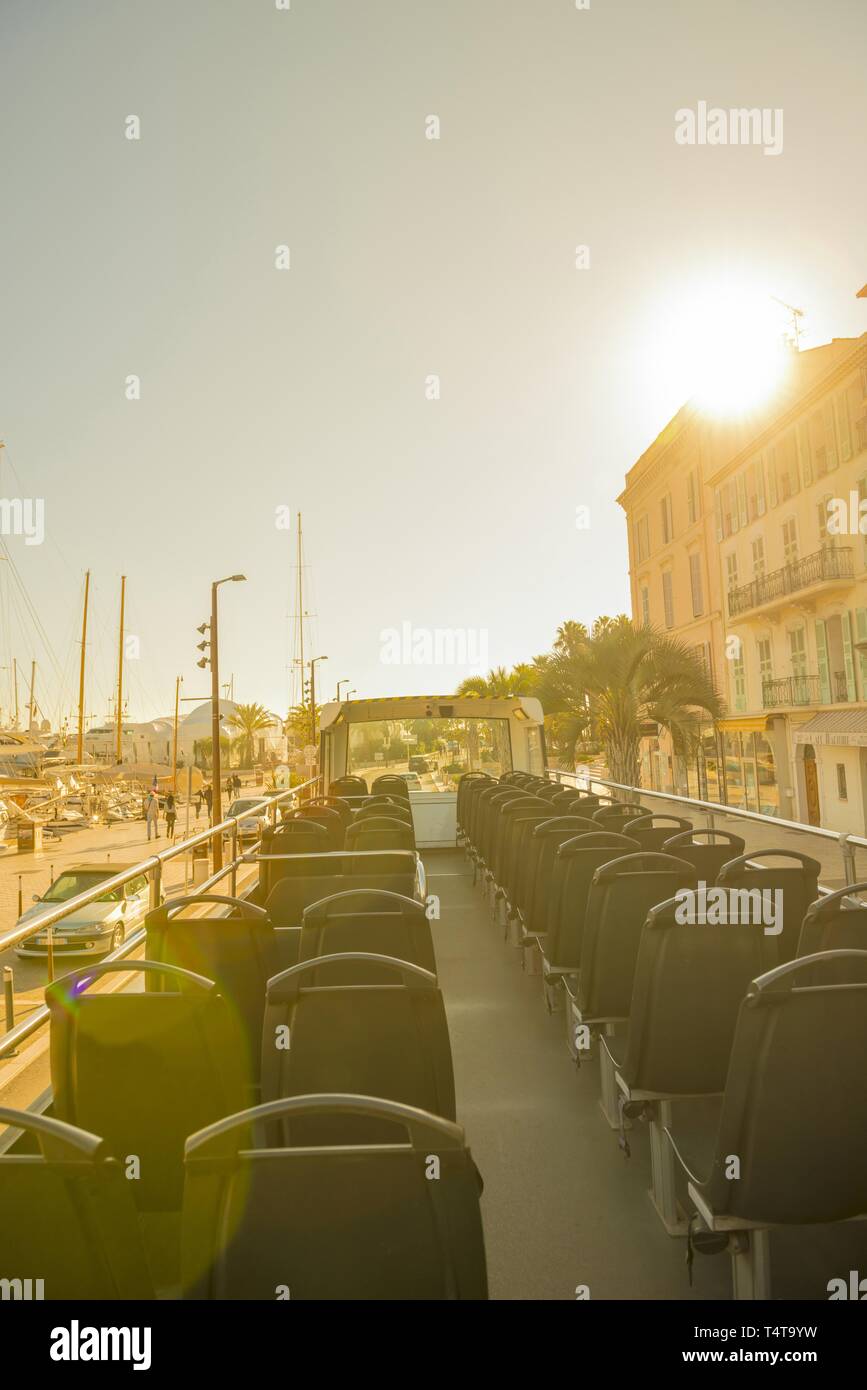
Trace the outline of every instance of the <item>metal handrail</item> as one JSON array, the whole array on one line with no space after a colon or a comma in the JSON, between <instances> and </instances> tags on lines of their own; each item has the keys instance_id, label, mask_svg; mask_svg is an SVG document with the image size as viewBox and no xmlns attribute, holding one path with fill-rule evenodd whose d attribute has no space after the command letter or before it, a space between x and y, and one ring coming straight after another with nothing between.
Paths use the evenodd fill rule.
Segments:
<instances>
[{"instance_id":1,"label":"metal handrail","mask_svg":"<svg viewBox=\"0 0 867 1390\"><path fill-rule=\"evenodd\" d=\"M23 928L16 929L0 938L0 950L11 946L103 896L105 892L143 874L153 873L152 897L159 897L159 885L163 863L230 830L235 835L240 821L249 818L264 809L273 818L282 802L295 800L301 791L319 784L319 775L303 783L262 800L238 816L232 817L140 862L131 868L122 871L89 890L36 917ZM27 1018L4 1034L0 1040L0 1060L17 1049L18 1044L31 1036L49 1020L49 1009L43 1004ZM236 874L238 866L244 863L244 853L232 857L231 861L196 887L197 895L205 894L225 877ZM121 946L104 957L105 961L123 960L145 940L146 932L143 925L125 939ZM157 906L158 902L152 900L151 907ZM258 848L261 839L252 848Z\"/></svg>"},{"instance_id":2,"label":"metal handrail","mask_svg":"<svg viewBox=\"0 0 867 1390\"><path fill-rule=\"evenodd\" d=\"M856 879L852 847L867 849L867 838L846 832L838 832L740 808L683 796L678 794L631 786L591 774L584 781L579 774L557 769L547 769L550 779L560 783L564 777L570 779L577 785L596 784L635 795L676 803L690 808L702 810L710 816L726 815L767 825L777 829L786 829L805 834L814 835L835 843L840 847L843 859L844 873L847 883L854 883Z\"/></svg>"}]
</instances>

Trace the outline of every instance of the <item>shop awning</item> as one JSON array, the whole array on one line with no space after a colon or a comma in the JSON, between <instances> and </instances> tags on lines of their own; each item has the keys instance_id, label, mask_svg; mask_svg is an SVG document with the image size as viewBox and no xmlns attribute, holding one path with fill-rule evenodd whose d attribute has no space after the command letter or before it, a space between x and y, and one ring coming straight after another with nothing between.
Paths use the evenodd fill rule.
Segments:
<instances>
[{"instance_id":1,"label":"shop awning","mask_svg":"<svg viewBox=\"0 0 867 1390\"><path fill-rule=\"evenodd\" d=\"M767 716L755 716L718 720L718 728L724 732L743 732L748 733L759 732L764 733L766 729Z\"/></svg>"},{"instance_id":2,"label":"shop awning","mask_svg":"<svg viewBox=\"0 0 867 1390\"><path fill-rule=\"evenodd\" d=\"M831 744L855 746L867 746L867 710L861 709L820 712L793 731L793 742L800 744Z\"/></svg>"}]
</instances>

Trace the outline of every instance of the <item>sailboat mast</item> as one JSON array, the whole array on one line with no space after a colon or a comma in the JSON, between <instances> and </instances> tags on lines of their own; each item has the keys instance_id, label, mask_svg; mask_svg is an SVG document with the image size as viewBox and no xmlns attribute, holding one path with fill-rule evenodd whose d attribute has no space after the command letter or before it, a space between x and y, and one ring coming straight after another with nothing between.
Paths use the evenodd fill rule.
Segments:
<instances>
[{"instance_id":1,"label":"sailboat mast","mask_svg":"<svg viewBox=\"0 0 867 1390\"><path fill-rule=\"evenodd\" d=\"M123 684L123 657L124 641L123 637L125 596L125 576L122 576L121 585L119 636L118 679L116 721L116 760L117 764L122 764L122 742L123 710L122 706Z\"/></svg>"},{"instance_id":2,"label":"sailboat mast","mask_svg":"<svg viewBox=\"0 0 867 1390\"><path fill-rule=\"evenodd\" d=\"M35 720L35 684L36 662L34 659L31 664L30 702L29 703L29 730L32 730Z\"/></svg>"},{"instance_id":3,"label":"sailboat mast","mask_svg":"<svg viewBox=\"0 0 867 1390\"><path fill-rule=\"evenodd\" d=\"M173 792L177 796L177 772L178 738L179 698L179 690L182 677L178 676L176 679L176 691L174 717L173 740L172 775L173 781Z\"/></svg>"},{"instance_id":4,"label":"sailboat mast","mask_svg":"<svg viewBox=\"0 0 867 1390\"><path fill-rule=\"evenodd\" d=\"M14 708L15 712L14 721L14 726L17 730L19 723L19 697L18 686L17 663L17 659L13 656L13 674L14 696Z\"/></svg>"},{"instance_id":5,"label":"sailboat mast","mask_svg":"<svg viewBox=\"0 0 867 1390\"><path fill-rule=\"evenodd\" d=\"M84 741L84 727L85 717L84 713L85 689L85 660L87 629L89 590L90 571L87 571L85 577L85 585L82 627L80 666L79 695L77 753L77 762L79 766L83 763Z\"/></svg>"},{"instance_id":6,"label":"sailboat mast","mask_svg":"<svg viewBox=\"0 0 867 1390\"><path fill-rule=\"evenodd\" d=\"M302 526L300 510L297 519L297 605L299 640L300 706L304 707L304 674L303 583L302 558Z\"/></svg>"}]
</instances>

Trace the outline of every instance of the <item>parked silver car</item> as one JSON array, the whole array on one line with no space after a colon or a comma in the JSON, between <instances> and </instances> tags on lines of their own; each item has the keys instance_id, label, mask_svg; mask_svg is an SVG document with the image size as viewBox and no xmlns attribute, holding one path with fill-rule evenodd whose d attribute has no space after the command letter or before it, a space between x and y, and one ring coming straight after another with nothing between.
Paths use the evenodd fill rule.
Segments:
<instances>
[{"instance_id":1,"label":"parked silver car","mask_svg":"<svg viewBox=\"0 0 867 1390\"><path fill-rule=\"evenodd\" d=\"M55 954L76 955L100 955L116 949L121 945L127 932L140 925L149 907L149 887L146 875L142 874L74 912L53 926L53 950ZM64 868L42 897L34 894L34 904L21 915L16 925L21 926L43 914L47 908L71 899L133 866L84 863ZM15 951L19 957L46 957L48 949L48 930L44 929L16 944Z\"/></svg>"}]
</instances>

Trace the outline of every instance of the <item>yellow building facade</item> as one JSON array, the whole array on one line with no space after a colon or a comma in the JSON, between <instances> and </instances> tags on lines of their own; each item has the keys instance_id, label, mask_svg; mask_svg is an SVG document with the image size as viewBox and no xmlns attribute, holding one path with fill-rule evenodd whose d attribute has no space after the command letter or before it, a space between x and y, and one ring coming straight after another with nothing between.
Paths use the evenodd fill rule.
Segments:
<instances>
[{"instance_id":1,"label":"yellow building facade","mask_svg":"<svg viewBox=\"0 0 867 1390\"><path fill-rule=\"evenodd\" d=\"M700 651L728 708L721 724L697 726L695 748L678 757L664 731L643 741L643 782L648 786L855 833L867 832L867 334L791 355L784 386L763 410L726 424L715 423L691 404L683 408L630 470L619 501L627 516L633 620L652 624Z\"/></svg>"}]
</instances>

